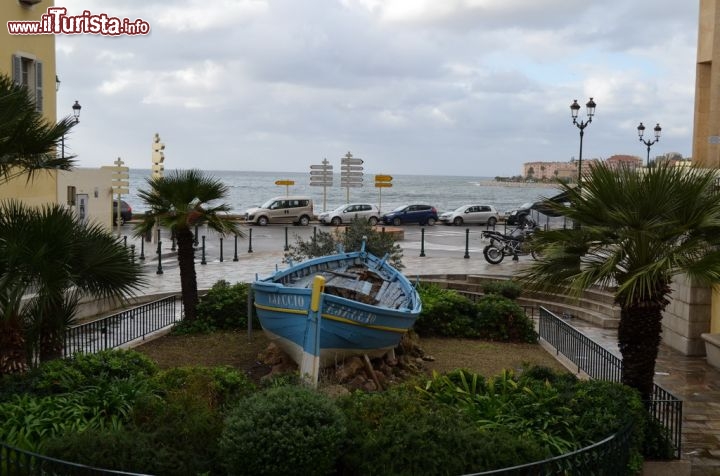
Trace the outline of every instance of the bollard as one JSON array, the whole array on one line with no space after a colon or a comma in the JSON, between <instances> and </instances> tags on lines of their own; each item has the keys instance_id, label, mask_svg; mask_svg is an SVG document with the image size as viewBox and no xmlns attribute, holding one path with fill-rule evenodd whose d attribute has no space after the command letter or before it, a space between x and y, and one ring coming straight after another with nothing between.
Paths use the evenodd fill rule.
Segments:
<instances>
[{"instance_id":1,"label":"bollard","mask_svg":"<svg viewBox=\"0 0 720 476\"><path fill-rule=\"evenodd\" d=\"M171 232L171 251L176 251L176 238L174 229L172 229Z\"/></svg>"},{"instance_id":2,"label":"bollard","mask_svg":"<svg viewBox=\"0 0 720 476\"><path fill-rule=\"evenodd\" d=\"M285 227L285 242L284 251L289 251L288 238L288 227Z\"/></svg>"},{"instance_id":3,"label":"bollard","mask_svg":"<svg viewBox=\"0 0 720 476\"><path fill-rule=\"evenodd\" d=\"M384 225L381 229L381 233L384 234L385 234L386 228L385 230L385 226Z\"/></svg>"},{"instance_id":4,"label":"bollard","mask_svg":"<svg viewBox=\"0 0 720 476\"><path fill-rule=\"evenodd\" d=\"M202 246L201 265L205 265L207 264L205 252L206 251L205 242L205 238L206 238L203 234L202 239Z\"/></svg>"},{"instance_id":5,"label":"bollard","mask_svg":"<svg viewBox=\"0 0 720 476\"><path fill-rule=\"evenodd\" d=\"M470 258L469 253L469 232L470 232L469 228L466 228L466 236L465 253L464 257L465 259L469 259Z\"/></svg>"},{"instance_id":6,"label":"bollard","mask_svg":"<svg viewBox=\"0 0 720 476\"><path fill-rule=\"evenodd\" d=\"M317 239L317 228L315 225L313 228L313 242L315 243Z\"/></svg>"},{"instance_id":7,"label":"bollard","mask_svg":"<svg viewBox=\"0 0 720 476\"><path fill-rule=\"evenodd\" d=\"M425 257L424 241L425 237L425 230L424 226L421 230L421 242L420 257Z\"/></svg>"},{"instance_id":8,"label":"bollard","mask_svg":"<svg viewBox=\"0 0 720 476\"><path fill-rule=\"evenodd\" d=\"M146 240L141 239L140 244L141 244L139 260L143 261L145 260L144 249L144 241Z\"/></svg>"},{"instance_id":9,"label":"bollard","mask_svg":"<svg viewBox=\"0 0 720 476\"><path fill-rule=\"evenodd\" d=\"M161 230L158 226L157 233L157 241L160 242L161 238Z\"/></svg>"},{"instance_id":10,"label":"bollard","mask_svg":"<svg viewBox=\"0 0 720 476\"><path fill-rule=\"evenodd\" d=\"M219 238L220 242L220 252L219 261L221 262L225 261L223 259L223 237L221 237Z\"/></svg>"},{"instance_id":11,"label":"bollard","mask_svg":"<svg viewBox=\"0 0 720 476\"><path fill-rule=\"evenodd\" d=\"M135 246L136 245L132 244L130 246L131 259L131 263L134 263L135 257Z\"/></svg>"},{"instance_id":12,"label":"bollard","mask_svg":"<svg viewBox=\"0 0 720 476\"><path fill-rule=\"evenodd\" d=\"M158 241L157 253L158 257L158 265L157 269L156 274L163 274L162 264L161 255L161 246L162 242Z\"/></svg>"},{"instance_id":13,"label":"bollard","mask_svg":"<svg viewBox=\"0 0 720 476\"><path fill-rule=\"evenodd\" d=\"M194 240L193 242L194 246L198 246L199 242L198 237L198 225L195 225L194 230L195 230L194 235Z\"/></svg>"},{"instance_id":14,"label":"bollard","mask_svg":"<svg viewBox=\"0 0 720 476\"><path fill-rule=\"evenodd\" d=\"M127 247L127 235L124 235L123 238L123 244L126 249Z\"/></svg>"},{"instance_id":15,"label":"bollard","mask_svg":"<svg viewBox=\"0 0 720 476\"><path fill-rule=\"evenodd\" d=\"M253 252L252 245L252 228L250 228L249 231L249 242L248 253L252 253Z\"/></svg>"},{"instance_id":16,"label":"bollard","mask_svg":"<svg viewBox=\"0 0 720 476\"><path fill-rule=\"evenodd\" d=\"M238 261L237 245L237 241L238 237L236 233L234 236L234 256L233 261L236 262Z\"/></svg>"}]
</instances>

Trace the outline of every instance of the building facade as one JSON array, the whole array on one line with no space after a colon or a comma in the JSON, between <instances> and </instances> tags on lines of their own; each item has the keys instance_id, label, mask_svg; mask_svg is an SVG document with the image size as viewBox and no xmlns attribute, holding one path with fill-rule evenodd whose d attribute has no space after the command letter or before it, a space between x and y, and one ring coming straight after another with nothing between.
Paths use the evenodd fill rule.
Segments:
<instances>
[{"instance_id":1,"label":"building facade","mask_svg":"<svg viewBox=\"0 0 720 476\"><path fill-rule=\"evenodd\" d=\"M54 4L53 0L7 0L0 3L0 73L9 77L18 84L24 85L35 99L37 109L48 122L57 122L56 93L59 84L56 71L55 35L11 35L6 26L8 21L40 21L41 17ZM17 199L30 206L40 206L48 204L62 204L71 208L83 219L92 220L110 229L112 225L112 180L111 171L105 168L95 169L76 168L71 171L50 171L37 173L30 182L25 175L0 183L0 200L10 198Z\"/></svg>"}]
</instances>

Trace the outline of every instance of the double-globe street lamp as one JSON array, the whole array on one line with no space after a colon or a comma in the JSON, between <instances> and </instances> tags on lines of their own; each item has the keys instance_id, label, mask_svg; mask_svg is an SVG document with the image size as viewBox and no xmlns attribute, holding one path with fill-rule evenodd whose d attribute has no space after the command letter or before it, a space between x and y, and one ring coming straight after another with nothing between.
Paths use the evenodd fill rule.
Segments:
<instances>
[{"instance_id":1,"label":"double-globe street lamp","mask_svg":"<svg viewBox=\"0 0 720 476\"><path fill-rule=\"evenodd\" d=\"M578 166L578 178L577 182L579 187L581 186L582 168L582 149L584 130L592 121L592 118L595 112L596 103L594 102L592 96L586 104L587 114L587 121L577 121L578 114L581 106L578 104L576 98L570 106L573 123L575 125L580 129L580 144Z\"/></svg>"},{"instance_id":2,"label":"double-globe street lamp","mask_svg":"<svg viewBox=\"0 0 720 476\"><path fill-rule=\"evenodd\" d=\"M79 123L79 118L82 106L81 106L77 100L76 100L72 107L74 119L76 124ZM64 133L61 139L61 157L65 159L65 146L64 144L65 140L65 136Z\"/></svg>"},{"instance_id":3,"label":"double-globe street lamp","mask_svg":"<svg viewBox=\"0 0 720 476\"><path fill-rule=\"evenodd\" d=\"M651 146L660 140L661 128L658 122L654 128L655 138L654 140L644 140L643 137L645 129L646 129L642 122L641 122L637 128L639 138L640 142L641 142L647 146L647 152L646 167L649 167L649 158Z\"/></svg>"}]
</instances>

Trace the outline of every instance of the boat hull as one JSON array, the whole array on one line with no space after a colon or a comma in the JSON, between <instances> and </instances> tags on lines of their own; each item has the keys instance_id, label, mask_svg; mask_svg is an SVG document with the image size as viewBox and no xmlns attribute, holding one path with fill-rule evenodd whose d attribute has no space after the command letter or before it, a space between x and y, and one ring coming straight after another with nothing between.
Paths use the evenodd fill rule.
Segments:
<instances>
[{"instance_id":1,"label":"boat hull","mask_svg":"<svg viewBox=\"0 0 720 476\"><path fill-rule=\"evenodd\" d=\"M320 366L330 365L350 355L367 354L371 356L383 354L397 346L404 334L412 327L421 309L420 300L412 284L396 270L372 255L364 255L357 252L312 260L253 283L256 310L264 332L298 363L309 354L320 358ZM308 323L311 294L310 287L294 287L286 284L294 280L337 265L340 261L364 264L382 274L383 278L398 288L400 294L406 293L408 298L395 308L370 304L325 292L322 296L319 314L319 346L315 349L309 348Z\"/></svg>"}]
</instances>

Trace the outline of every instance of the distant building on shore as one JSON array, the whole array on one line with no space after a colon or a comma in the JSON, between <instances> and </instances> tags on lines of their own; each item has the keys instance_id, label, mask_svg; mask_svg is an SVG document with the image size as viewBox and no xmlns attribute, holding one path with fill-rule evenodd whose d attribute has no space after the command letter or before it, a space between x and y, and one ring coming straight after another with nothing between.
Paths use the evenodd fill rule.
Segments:
<instances>
[{"instance_id":1,"label":"distant building on shore","mask_svg":"<svg viewBox=\"0 0 720 476\"><path fill-rule=\"evenodd\" d=\"M546 181L553 181L557 180L566 181L572 181L576 179L578 175L578 161L574 160L567 162L528 162L523 164L523 168L522 177L529 180ZM583 174L588 172L590 165L599 162L599 159L585 159L582 163Z\"/></svg>"}]
</instances>

